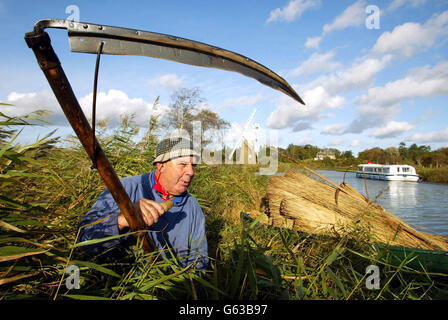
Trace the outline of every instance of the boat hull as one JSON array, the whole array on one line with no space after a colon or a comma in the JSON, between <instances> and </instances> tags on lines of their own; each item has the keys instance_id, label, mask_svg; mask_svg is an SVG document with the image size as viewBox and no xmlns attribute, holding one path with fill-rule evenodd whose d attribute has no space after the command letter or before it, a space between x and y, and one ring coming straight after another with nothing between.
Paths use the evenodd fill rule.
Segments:
<instances>
[{"instance_id":1,"label":"boat hull","mask_svg":"<svg viewBox=\"0 0 448 320\"><path fill-rule=\"evenodd\" d=\"M404 175L406 174L398 175L377 174L365 173L361 173L357 172L356 175L357 178L364 178L373 180L394 181L399 181L416 182L420 182L420 178L418 176L414 175Z\"/></svg>"}]
</instances>

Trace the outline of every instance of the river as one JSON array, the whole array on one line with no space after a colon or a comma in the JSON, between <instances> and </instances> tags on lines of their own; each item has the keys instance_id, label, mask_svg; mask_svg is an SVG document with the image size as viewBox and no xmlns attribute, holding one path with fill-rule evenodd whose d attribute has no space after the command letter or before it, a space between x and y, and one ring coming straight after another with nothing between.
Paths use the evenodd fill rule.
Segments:
<instances>
[{"instance_id":1,"label":"river","mask_svg":"<svg viewBox=\"0 0 448 320\"><path fill-rule=\"evenodd\" d=\"M448 184L443 184L423 182L422 183L395 181L380 181L367 179L367 190L369 198L382 206L388 211L401 219L416 230L432 233L448 237ZM356 178L355 173L347 172L345 177L345 181L354 188L366 196L365 184L363 179ZM343 183L344 179L344 172L325 170L316 170L319 174L337 184Z\"/></svg>"}]
</instances>

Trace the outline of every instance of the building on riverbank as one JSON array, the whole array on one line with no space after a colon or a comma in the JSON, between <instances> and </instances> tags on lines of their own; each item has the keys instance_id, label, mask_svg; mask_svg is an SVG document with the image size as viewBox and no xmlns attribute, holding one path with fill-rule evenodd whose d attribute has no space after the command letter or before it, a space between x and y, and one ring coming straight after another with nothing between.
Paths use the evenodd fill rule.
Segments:
<instances>
[{"instance_id":1,"label":"building on riverbank","mask_svg":"<svg viewBox=\"0 0 448 320\"><path fill-rule=\"evenodd\" d=\"M324 150L319 151L314 159L315 160L324 160L326 158L332 159L332 160L336 159L336 157L335 152L328 149L324 149Z\"/></svg>"}]
</instances>

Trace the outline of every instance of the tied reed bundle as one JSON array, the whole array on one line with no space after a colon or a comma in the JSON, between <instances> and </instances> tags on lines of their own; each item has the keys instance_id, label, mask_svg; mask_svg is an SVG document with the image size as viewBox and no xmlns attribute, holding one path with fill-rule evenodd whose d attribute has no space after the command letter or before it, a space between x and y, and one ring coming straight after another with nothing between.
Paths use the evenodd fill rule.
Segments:
<instances>
[{"instance_id":1,"label":"tied reed bundle","mask_svg":"<svg viewBox=\"0 0 448 320\"><path fill-rule=\"evenodd\" d=\"M369 241L416 248L448 251L448 239L443 237L415 230L380 206L370 201L347 184L343 183L339 186L330 181L322 182L295 171L287 171L283 177L272 177L267 188L267 195L269 206L270 223L275 226L295 229L309 234L334 235L354 235L355 230L362 230L366 232Z\"/></svg>"}]
</instances>

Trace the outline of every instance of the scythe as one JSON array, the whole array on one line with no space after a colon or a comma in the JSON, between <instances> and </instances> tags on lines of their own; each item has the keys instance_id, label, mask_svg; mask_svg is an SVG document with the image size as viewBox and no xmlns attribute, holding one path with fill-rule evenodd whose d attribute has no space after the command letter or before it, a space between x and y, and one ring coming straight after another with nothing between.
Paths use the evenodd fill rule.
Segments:
<instances>
[{"instance_id":1,"label":"scythe","mask_svg":"<svg viewBox=\"0 0 448 320\"><path fill-rule=\"evenodd\" d=\"M57 56L52 47L50 38L45 29L50 28L67 29L71 51L96 54L129 55L137 55L165 59L191 65L220 69L237 72L257 80L263 84L286 94L303 105L303 100L285 80L264 66L242 55L203 43L169 35L145 31L57 19L44 19L35 23L33 31L25 34L25 40L28 46L32 49L41 68L66 117L93 163L97 169L117 204L133 231L141 231L146 229L141 217L137 213L133 205L95 136L94 132L82 110ZM140 236L144 250L149 253L157 248L146 231Z\"/></svg>"}]
</instances>

